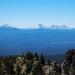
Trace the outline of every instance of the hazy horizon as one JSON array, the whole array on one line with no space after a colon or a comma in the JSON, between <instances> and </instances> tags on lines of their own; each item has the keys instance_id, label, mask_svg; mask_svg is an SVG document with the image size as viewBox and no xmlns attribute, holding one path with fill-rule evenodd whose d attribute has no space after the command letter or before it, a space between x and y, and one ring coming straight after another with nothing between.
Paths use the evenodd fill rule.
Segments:
<instances>
[{"instance_id":1,"label":"hazy horizon","mask_svg":"<svg viewBox=\"0 0 75 75\"><path fill-rule=\"evenodd\" d=\"M36 24L43 24L44 26L59 25L65 25L71 27L75 27L75 20L74 22L75 16L75 1L73 0L0 0L0 25L6 24L10 24L9 25L21 28L26 28L30 27L29 28L34 26Z\"/></svg>"}]
</instances>

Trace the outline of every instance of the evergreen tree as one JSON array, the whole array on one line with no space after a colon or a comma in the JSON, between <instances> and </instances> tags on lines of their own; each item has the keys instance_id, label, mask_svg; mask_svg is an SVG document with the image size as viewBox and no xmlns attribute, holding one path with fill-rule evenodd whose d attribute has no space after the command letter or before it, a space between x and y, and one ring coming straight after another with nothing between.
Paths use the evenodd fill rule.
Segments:
<instances>
[{"instance_id":1,"label":"evergreen tree","mask_svg":"<svg viewBox=\"0 0 75 75\"><path fill-rule=\"evenodd\" d=\"M31 60L35 57L34 56L33 53L29 52L26 54L26 59Z\"/></svg>"},{"instance_id":2,"label":"evergreen tree","mask_svg":"<svg viewBox=\"0 0 75 75\"><path fill-rule=\"evenodd\" d=\"M17 65L17 75L20 75L21 69L19 65Z\"/></svg>"},{"instance_id":3,"label":"evergreen tree","mask_svg":"<svg viewBox=\"0 0 75 75\"><path fill-rule=\"evenodd\" d=\"M38 61L39 57L37 53L36 54L35 52L34 57L37 58Z\"/></svg>"},{"instance_id":4,"label":"evergreen tree","mask_svg":"<svg viewBox=\"0 0 75 75\"><path fill-rule=\"evenodd\" d=\"M47 61L47 63L50 67L51 63L51 62L49 58Z\"/></svg>"},{"instance_id":5,"label":"evergreen tree","mask_svg":"<svg viewBox=\"0 0 75 75\"><path fill-rule=\"evenodd\" d=\"M32 75L44 75L44 73L42 69L42 65L39 63L35 65L32 72Z\"/></svg>"},{"instance_id":6,"label":"evergreen tree","mask_svg":"<svg viewBox=\"0 0 75 75\"><path fill-rule=\"evenodd\" d=\"M26 73L30 73L32 69L32 61L28 61L26 64Z\"/></svg>"},{"instance_id":7,"label":"evergreen tree","mask_svg":"<svg viewBox=\"0 0 75 75\"><path fill-rule=\"evenodd\" d=\"M42 65L45 65L45 59L42 53L41 52L40 61Z\"/></svg>"}]
</instances>

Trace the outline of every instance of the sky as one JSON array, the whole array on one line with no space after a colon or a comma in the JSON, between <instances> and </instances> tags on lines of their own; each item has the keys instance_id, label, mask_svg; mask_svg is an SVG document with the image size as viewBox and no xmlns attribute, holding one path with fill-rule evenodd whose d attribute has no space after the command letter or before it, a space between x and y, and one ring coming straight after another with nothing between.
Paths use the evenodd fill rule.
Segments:
<instances>
[{"instance_id":1,"label":"sky","mask_svg":"<svg viewBox=\"0 0 75 75\"><path fill-rule=\"evenodd\" d=\"M66 25L70 27L75 27L75 0L0 0L0 25L7 24L11 25L12 26L24 28L25 26L25 28L29 27L33 27L37 24L43 24L44 26L59 25Z\"/></svg>"}]
</instances>

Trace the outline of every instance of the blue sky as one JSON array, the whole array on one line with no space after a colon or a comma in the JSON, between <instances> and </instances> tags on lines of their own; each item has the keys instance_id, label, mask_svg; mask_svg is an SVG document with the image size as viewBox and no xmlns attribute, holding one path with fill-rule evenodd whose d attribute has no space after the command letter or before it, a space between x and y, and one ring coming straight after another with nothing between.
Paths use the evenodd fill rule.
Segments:
<instances>
[{"instance_id":1,"label":"blue sky","mask_svg":"<svg viewBox=\"0 0 75 75\"><path fill-rule=\"evenodd\" d=\"M75 0L0 0L0 25L4 24L8 24L19 27L33 27L34 24L42 24L46 26L57 25L67 25L71 27L75 27Z\"/></svg>"}]
</instances>

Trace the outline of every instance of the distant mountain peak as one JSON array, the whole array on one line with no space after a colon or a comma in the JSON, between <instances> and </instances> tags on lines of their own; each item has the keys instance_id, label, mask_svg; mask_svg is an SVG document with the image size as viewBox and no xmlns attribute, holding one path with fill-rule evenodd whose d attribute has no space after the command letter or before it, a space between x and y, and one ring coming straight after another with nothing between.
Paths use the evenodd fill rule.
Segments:
<instances>
[{"instance_id":1,"label":"distant mountain peak","mask_svg":"<svg viewBox=\"0 0 75 75\"><path fill-rule=\"evenodd\" d=\"M10 28L12 27L8 24L3 24L5 25L1 25L0 27L5 28Z\"/></svg>"},{"instance_id":2,"label":"distant mountain peak","mask_svg":"<svg viewBox=\"0 0 75 75\"><path fill-rule=\"evenodd\" d=\"M20 29L19 28L12 26L8 24L3 24L5 25L1 25L0 28L1 29L5 29L3 30L7 29L11 29L10 30L14 29L18 30L16 29Z\"/></svg>"},{"instance_id":3,"label":"distant mountain peak","mask_svg":"<svg viewBox=\"0 0 75 75\"><path fill-rule=\"evenodd\" d=\"M30 28L29 29L75 29L70 27L69 27L66 25L47 25L39 24L35 24ZM26 29L28 28L22 28L14 25L13 27L13 25L5 24L3 25L1 25L0 28L11 28L22 29Z\"/></svg>"},{"instance_id":4,"label":"distant mountain peak","mask_svg":"<svg viewBox=\"0 0 75 75\"><path fill-rule=\"evenodd\" d=\"M34 28L37 29L41 29L45 28L43 24L34 24Z\"/></svg>"},{"instance_id":5,"label":"distant mountain peak","mask_svg":"<svg viewBox=\"0 0 75 75\"><path fill-rule=\"evenodd\" d=\"M54 29L67 29L70 28L65 25L59 25L61 26L57 25L52 25L51 28Z\"/></svg>"},{"instance_id":6,"label":"distant mountain peak","mask_svg":"<svg viewBox=\"0 0 75 75\"><path fill-rule=\"evenodd\" d=\"M34 27L35 29L39 28L37 29L70 29L68 26L64 25L54 25L48 26L41 24L35 24Z\"/></svg>"}]
</instances>

